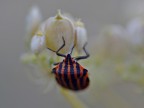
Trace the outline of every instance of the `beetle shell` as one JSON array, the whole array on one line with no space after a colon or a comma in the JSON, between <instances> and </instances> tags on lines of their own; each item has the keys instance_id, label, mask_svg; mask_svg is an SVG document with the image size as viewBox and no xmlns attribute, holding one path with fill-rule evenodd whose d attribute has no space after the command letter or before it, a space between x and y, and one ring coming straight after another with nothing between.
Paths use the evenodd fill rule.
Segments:
<instances>
[{"instance_id":1,"label":"beetle shell","mask_svg":"<svg viewBox=\"0 0 144 108\"><path fill-rule=\"evenodd\" d=\"M82 67L78 62L74 61L70 54L68 54L67 57L54 68L53 69L52 71L55 75L56 80L58 84L65 88L69 89L70 90L77 91L82 90L88 87L89 85L89 81L90 83L88 75L88 70Z\"/></svg>"}]
</instances>

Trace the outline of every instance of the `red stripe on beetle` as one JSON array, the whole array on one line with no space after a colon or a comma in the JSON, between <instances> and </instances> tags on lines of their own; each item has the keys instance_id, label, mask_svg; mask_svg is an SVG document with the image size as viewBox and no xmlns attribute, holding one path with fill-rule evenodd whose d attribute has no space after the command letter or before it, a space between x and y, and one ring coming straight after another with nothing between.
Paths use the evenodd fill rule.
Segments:
<instances>
[{"instance_id":1,"label":"red stripe on beetle","mask_svg":"<svg viewBox=\"0 0 144 108\"><path fill-rule=\"evenodd\" d=\"M68 87L65 81L64 76L64 68L66 64L63 62L62 65L61 73L62 77L63 78L61 78L64 85L64 87L68 88L66 87Z\"/></svg>"},{"instance_id":2,"label":"red stripe on beetle","mask_svg":"<svg viewBox=\"0 0 144 108\"><path fill-rule=\"evenodd\" d=\"M71 76L70 67L69 63L70 64L68 60L68 74L67 75L69 80L70 88L73 89L74 89L74 85L73 87Z\"/></svg>"}]
</instances>

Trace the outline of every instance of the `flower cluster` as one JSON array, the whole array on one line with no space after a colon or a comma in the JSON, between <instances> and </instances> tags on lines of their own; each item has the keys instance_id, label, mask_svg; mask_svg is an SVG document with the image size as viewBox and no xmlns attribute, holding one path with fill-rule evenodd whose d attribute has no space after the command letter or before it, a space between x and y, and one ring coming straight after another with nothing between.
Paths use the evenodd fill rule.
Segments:
<instances>
[{"instance_id":1,"label":"flower cluster","mask_svg":"<svg viewBox=\"0 0 144 108\"><path fill-rule=\"evenodd\" d=\"M102 93L102 90L110 85L126 81L133 82L137 84L142 88L141 91L143 91L144 79L144 63L143 59L144 51L143 45L144 45L144 16L136 16L129 21L125 26L119 25L111 25L106 27L101 30L97 37L92 37L89 49L91 56L88 60L81 61L82 65L86 66L88 68L90 76L90 85L88 89L84 91L85 95L81 96L81 93L79 96L87 100L89 104L95 104L95 101L90 101L87 99L95 100L98 95L99 97ZM53 63L62 60L58 57L52 52L47 49L48 48L52 49L56 51L62 44L62 35L65 39L66 45L60 53L67 54L75 43L76 46L73 54L77 55L83 53L82 49L84 45L87 41L87 32L84 24L80 19L76 20L74 18L70 17L66 14L61 14L59 9L56 16L48 18L46 21L42 22L42 21L39 9L37 7L33 7L28 17L27 26L27 35L25 43L26 43L26 53L21 56L22 61L33 66L35 70L34 71L37 77L36 81L41 84L45 84L47 88L46 90L51 90L56 85L55 83L53 74L50 73L53 67ZM72 104L76 108L83 108L84 104L76 98L74 94L67 94L73 92L66 91L60 88L59 88L61 92ZM75 105L75 102L79 103L79 106ZM112 95L112 92L109 91L109 94ZM93 50L94 47L97 50ZM110 103L114 103L112 100ZM116 100L115 97L113 100Z\"/></svg>"},{"instance_id":2,"label":"flower cluster","mask_svg":"<svg viewBox=\"0 0 144 108\"><path fill-rule=\"evenodd\" d=\"M87 33L84 24L81 20L75 20L67 15L68 14L61 14L61 12L59 9L56 15L47 19L47 20L42 22L42 21L39 9L37 7L33 7L30 12L28 16L27 25L28 25L27 29L27 33L25 42L26 46L26 53L21 56L21 59L24 63L29 64L34 67L33 68L33 72L31 76L31 78L35 79L35 81L43 85L45 85L46 89L44 89L46 92L53 89L54 87L58 87L60 92L66 97L68 98L73 106L75 106L74 102L72 101L77 100L78 100L79 106L84 107L84 106L77 98L74 94L69 99L69 91L65 90L65 89L58 86L59 85L56 86L55 78L54 77L52 73L53 64L60 61L62 59L53 52L48 49L51 49L55 51L63 44L62 37L64 37L65 41L65 45L63 49L59 52L62 54L66 54L69 53L75 44L75 48L74 53L76 55L83 52L83 47L84 45L87 41Z\"/></svg>"}]
</instances>

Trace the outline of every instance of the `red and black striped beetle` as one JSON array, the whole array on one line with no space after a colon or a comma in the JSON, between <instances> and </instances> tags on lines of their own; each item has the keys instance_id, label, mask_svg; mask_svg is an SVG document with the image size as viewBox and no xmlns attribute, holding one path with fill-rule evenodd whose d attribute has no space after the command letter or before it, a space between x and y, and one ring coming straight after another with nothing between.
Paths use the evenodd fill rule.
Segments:
<instances>
[{"instance_id":1,"label":"red and black striped beetle","mask_svg":"<svg viewBox=\"0 0 144 108\"><path fill-rule=\"evenodd\" d=\"M72 47L71 52L71 53L66 55L62 54L59 53L59 52L65 45L65 41L63 37L62 36L63 41L63 45L56 51L53 51L53 50L48 48L48 49L54 52L56 52L57 55L65 58L62 62L53 64L56 65L51 72L55 74L55 78L58 84L63 87L70 90L77 91L82 90L88 87L89 85L90 80L89 79L88 74L88 70L81 66L77 61L83 59L85 59L89 57L89 53L86 51L85 46L88 44L86 43L83 48L83 49L86 55L85 56L81 56L73 58L71 56L73 49L75 45Z\"/></svg>"}]
</instances>

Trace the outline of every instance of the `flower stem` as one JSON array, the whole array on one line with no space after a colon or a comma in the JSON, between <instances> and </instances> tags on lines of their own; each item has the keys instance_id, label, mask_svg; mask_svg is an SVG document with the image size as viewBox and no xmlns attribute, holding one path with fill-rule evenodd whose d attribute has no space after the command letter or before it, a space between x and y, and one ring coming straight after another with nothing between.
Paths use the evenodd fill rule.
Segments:
<instances>
[{"instance_id":1,"label":"flower stem","mask_svg":"<svg viewBox=\"0 0 144 108\"><path fill-rule=\"evenodd\" d=\"M79 100L77 96L73 93L65 89L61 88L60 89L61 94L65 97L67 101L71 104L72 108L89 108L80 100Z\"/></svg>"}]
</instances>

